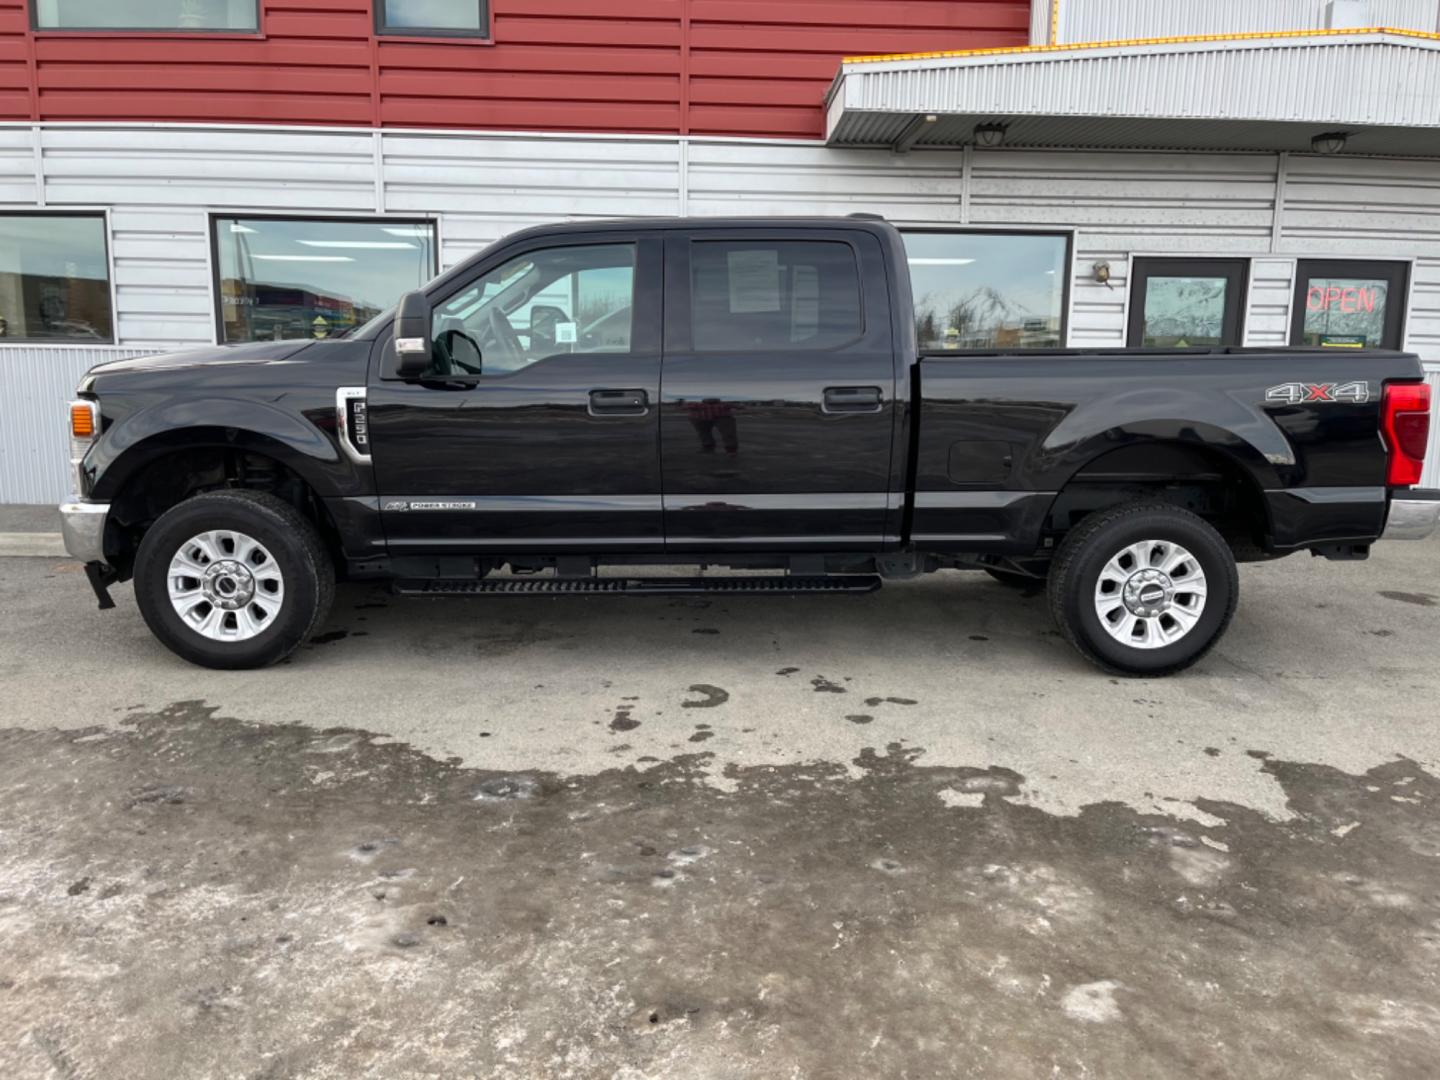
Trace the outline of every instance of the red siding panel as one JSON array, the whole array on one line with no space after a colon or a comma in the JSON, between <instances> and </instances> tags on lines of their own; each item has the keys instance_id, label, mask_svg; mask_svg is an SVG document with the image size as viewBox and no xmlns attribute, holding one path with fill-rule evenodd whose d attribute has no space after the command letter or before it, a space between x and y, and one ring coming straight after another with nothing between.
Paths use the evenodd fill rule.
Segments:
<instances>
[{"instance_id":1,"label":"red siding panel","mask_svg":"<svg viewBox=\"0 0 1440 1080\"><path fill-rule=\"evenodd\" d=\"M25 0L0 0L0 120L69 120L327 124L815 137L823 133L823 96L844 55L1024 44L1028 30L1029 0L492 0L494 42L374 36L372 0L263 0L260 35L206 35L33 32Z\"/></svg>"}]
</instances>

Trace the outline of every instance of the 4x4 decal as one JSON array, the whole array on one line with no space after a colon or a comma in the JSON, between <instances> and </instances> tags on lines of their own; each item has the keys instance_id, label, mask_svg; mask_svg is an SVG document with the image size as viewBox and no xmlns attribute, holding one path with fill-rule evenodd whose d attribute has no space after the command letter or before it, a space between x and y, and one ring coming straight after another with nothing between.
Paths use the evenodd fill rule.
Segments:
<instances>
[{"instance_id":1,"label":"4x4 decal","mask_svg":"<svg viewBox=\"0 0 1440 1080\"><path fill-rule=\"evenodd\" d=\"M1295 382L1273 386L1266 391L1266 402L1273 404L1343 403L1352 404L1366 404L1370 399L1369 383L1361 380L1343 383L1320 383L1316 384Z\"/></svg>"}]
</instances>

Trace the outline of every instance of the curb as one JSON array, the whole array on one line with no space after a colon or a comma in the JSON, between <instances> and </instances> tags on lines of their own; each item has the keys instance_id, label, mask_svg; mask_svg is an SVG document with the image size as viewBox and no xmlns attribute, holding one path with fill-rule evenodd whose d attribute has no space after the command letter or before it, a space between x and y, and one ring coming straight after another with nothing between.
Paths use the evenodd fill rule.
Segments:
<instances>
[{"instance_id":1,"label":"curb","mask_svg":"<svg viewBox=\"0 0 1440 1080\"><path fill-rule=\"evenodd\" d=\"M0 557L28 557L69 558L61 535L57 533L17 532L0 532Z\"/></svg>"}]
</instances>

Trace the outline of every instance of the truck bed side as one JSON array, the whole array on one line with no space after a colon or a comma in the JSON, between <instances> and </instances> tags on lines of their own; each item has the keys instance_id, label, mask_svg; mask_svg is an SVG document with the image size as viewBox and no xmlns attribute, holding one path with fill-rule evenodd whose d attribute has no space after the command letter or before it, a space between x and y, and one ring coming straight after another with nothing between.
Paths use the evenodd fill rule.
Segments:
<instances>
[{"instance_id":1,"label":"truck bed side","mask_svg":"<svg viewBox=\"0 0 1440 1080\"><path fill-rule=\"evenodd\" d=\"M1070 522L1056 519L1086 507L1072 496L1083 486L1183 488L1218 484L1223 495L1250 498L1263 512L1263 531L1254 538L1266 549L1282 551L1320 544L1373 540L1384 528L1388 494L1384 485L1387 456L1379 431L1384 382L1421 378L1419 360L1406 353L1284 350L1159 353L1135 351L925 355L919 362L919 427L915 450L912 534L918 545L939 551L992 550L995 536L1007 536L1006 550L1022 553L1038 550L1048 529L1065 529Z\"/></svg>"}]
</instances>

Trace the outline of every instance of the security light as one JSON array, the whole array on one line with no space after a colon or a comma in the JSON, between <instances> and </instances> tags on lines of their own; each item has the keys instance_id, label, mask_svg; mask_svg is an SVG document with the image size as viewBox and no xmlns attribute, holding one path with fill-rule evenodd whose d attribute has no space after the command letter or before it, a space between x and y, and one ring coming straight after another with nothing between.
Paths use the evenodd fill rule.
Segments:
<instances>
[{"instance_id":1,"label":"security light","mask_svg":"<svg viewBox=\"0 0 1440 1080\"><path fill-rule=\"evenodd\" d=\"M974 135L976 145L982 148L995 148L1003 145L1008 129L1008 125L1000 123L986 123L975 126Z\"/></svg>"},{"instance_id":2,"label":"security light","mask_svg":"<svg viewBox=\"0 0 1440 1080\"><path fill-rule=\"evenodd\" d=\"M1337 154L1343 151L1347 144L1348 136L1345 132L1321 133L1312 139L1311 144L1312 150L1317 153L1327 155Z\"/></svg>"}]
</instances>

